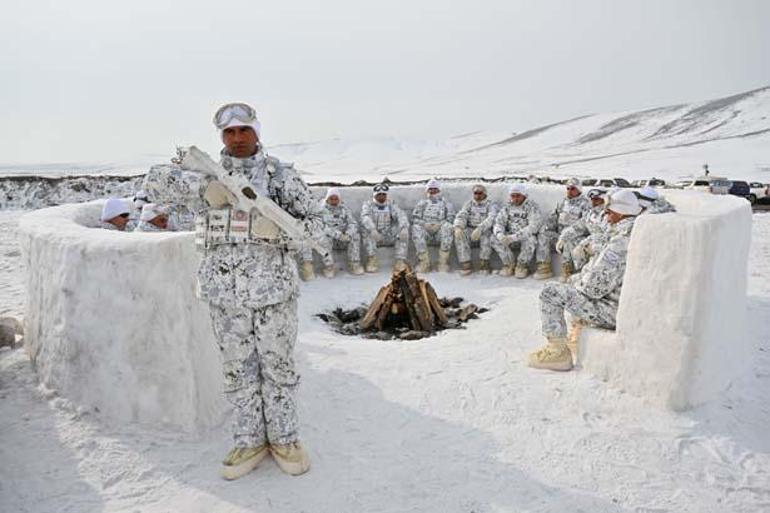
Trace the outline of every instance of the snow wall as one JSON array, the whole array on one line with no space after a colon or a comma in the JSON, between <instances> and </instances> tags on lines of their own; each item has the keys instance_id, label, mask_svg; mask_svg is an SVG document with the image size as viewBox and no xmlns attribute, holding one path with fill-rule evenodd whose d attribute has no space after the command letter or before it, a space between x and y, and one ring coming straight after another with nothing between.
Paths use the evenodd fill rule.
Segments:
<instances>
[{"instance_id":1,"label":"snow wall","mask_svg":"<svg viewBox=\"0 0 770 513\"><path fill-rule=\"evenodd\" d=\"M43 383L75 402L121 422L162 423L193 432L219 423L225 408L222 396L220 359L210 326L207 305L195 297L195 272L199 259L190 233L120 233L96 228L102 201L49 208L25 215L20 222L20 239L28 268L25 343ZM667 407L681 409L711 399L741 371L748 360L745 332L746 274L750 235L751 212L747 202L737 198L671 192L668 196L678 207L681 213L641 217L634 231L625 282L621 297L617 332L585 329L580 357L583 368L620 387ZM545 210L551 210L564 194L562 186L530 185L530 196ZM422 186L391 187L391 195L408 211L424 194ZM357 213L363 203L371 198L371 188L343 188L343 201ZM470 184L446 184L443 192L458 208L470 195ZM507 184L492 184L488 186L492 199L501 200L506 197ZM313 188L320 199L326 188Z\"/></svg>"}]
</instances>

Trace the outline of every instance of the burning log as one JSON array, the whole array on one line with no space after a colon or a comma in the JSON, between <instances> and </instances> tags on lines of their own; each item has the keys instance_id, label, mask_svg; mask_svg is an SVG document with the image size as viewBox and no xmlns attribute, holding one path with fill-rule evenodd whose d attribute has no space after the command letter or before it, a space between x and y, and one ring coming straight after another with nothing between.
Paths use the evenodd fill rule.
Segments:
<instances>
[{"instance_id":1,"label":"burning log","mask_svg":"<svg viewBox=\"0 0 770 513\"><path fill-rule=\"evenodd\" d=\"M447 326L448 319L432 286L425 281L418 278L408 267L406 270L394 272L388 285L382 287L360 322L361 329L366 330L374 327L379 331L388 328L403 326L407 327L414 331L432 333Z\"/></svg>"}]
</instances>

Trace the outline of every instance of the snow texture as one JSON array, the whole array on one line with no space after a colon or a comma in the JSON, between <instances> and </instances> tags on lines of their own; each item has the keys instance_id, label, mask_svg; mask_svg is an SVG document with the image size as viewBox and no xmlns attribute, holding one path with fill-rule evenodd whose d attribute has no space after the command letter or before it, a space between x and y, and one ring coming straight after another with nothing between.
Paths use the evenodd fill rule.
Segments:
<instances>
[{"instance_id":1,"label":"snow texture","mask_svg":"<svg viewBox=\"0 0 770 513\"><path fill-rule=\"evenodd\" d=\"M90 227L97 223L102 201L37 210L22 217L19 228L21 246L27 270L25 324L25 344L42 382L78 404L101 411L105 416L120 422L161 423L187 430L202 428L219 422L223 411L219 359L210 325L207 305L194 297L194 278L198 263L190 233L124 233Z\"/></svg>"},{"instance_id":2,"label":"snow texture","mask_svg":"<svg viewBox=\"0 0 770 513\"><path fill-rule=\"evenodd\" d=\"M678 208L677 214L643 215L636 222L629 247L628 263L619 305L616 332L584 329L579 359L583 367L619 387L657 403L677 410L686 409L711 400L744 372L749 361L750 342L746 334L746 273L751 235L751 209L745 200L733 197L681 192L667 196Z\"/></svg>"}]
</instances>

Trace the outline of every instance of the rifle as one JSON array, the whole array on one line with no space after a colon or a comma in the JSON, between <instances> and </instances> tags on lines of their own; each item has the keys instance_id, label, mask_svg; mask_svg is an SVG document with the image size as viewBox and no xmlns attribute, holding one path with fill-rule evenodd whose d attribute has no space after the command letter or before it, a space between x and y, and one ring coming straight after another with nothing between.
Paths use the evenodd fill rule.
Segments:
<instances>
[{"instance_id":1,"label":"rifle","mask_svg":"<svg viewBox=\"0 0 770 513\"><path fill-rule=\"evenodd\" d=\"M250 182L243 176L237 173L229 172L217 163L206 153L200 150L195 146L191 146L187 149L179 148L179 157L177 161L184 170L200 173L214 178L221 182L234 197L236 204L232 206L238 210L249 212L254 209L262 216L276 225L287 237L295 242L308 244L325 258L328 252L304 230L301 224L297 220L268 197L257 193Z\"/></svg>"}]
</instances>

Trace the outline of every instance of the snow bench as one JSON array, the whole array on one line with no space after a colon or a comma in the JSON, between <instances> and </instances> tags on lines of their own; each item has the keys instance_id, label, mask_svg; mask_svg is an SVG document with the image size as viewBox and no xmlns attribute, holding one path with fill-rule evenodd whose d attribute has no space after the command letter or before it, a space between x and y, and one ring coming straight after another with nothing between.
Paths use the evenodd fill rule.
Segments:
<instances>
[{"instance_id":1,"label":"snow bench","mask_svg":"<svg viewBox=\"0 0 770 513\"><path fill-rule=\"evenodd\" d=\"M121 422L160 423L191 431L218 424L224 411L219 354L211 331L207 304L195 298L195 278L199 257L194 248L192 233L126 233L95 229L102 201L49 208L27 214L20 219L20 240L28 270L25 343L42 382L78 404L97 409L105 416ZM739 198L667 193L682 213L641 217L634 229L616 333L585 329L579 356L582 367L617 386L671 408L680 409L711 399L747 362L745 328L746 273L750 234L751 212L747 202ZM531 197L549 211L564 194L560 186L532 185ZM423 187L393 187L390 191L404 209L411 209L424 194ZM353 187L344 189L345 202L356 212L371 198L371 188ZM445 185L444 194L459 207L470 194L470 184ZM502 201L508 188L505 184L490 184L490 197ZM325 188L314 191L321 197Z\"/></svg>"}]
</instances>

